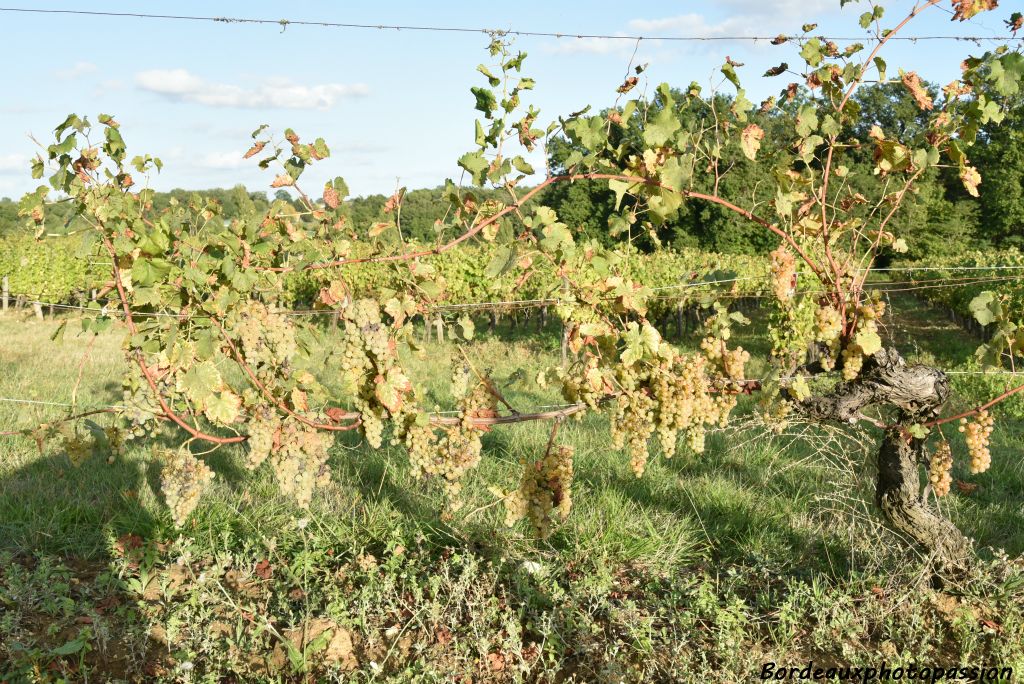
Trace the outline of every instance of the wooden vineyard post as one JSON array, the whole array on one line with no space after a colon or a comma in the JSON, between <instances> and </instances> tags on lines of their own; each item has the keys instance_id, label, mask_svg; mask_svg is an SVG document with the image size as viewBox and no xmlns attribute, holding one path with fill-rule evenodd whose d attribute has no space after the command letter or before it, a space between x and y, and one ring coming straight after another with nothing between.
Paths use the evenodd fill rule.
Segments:
<instances>
[{"instance_id":1,"label":"wooden vineyard post","mask_svg":"<svg viewBox=\"0 0 1024 684\"><path fill-rule=\"evenodd\" d=\"M7 312L9 305L9 298L10 294L9 289L9 280L8 276L3 276L2 281L0 284L0 288L2 288L2 312Z\"/></svg>"}]
</instances>

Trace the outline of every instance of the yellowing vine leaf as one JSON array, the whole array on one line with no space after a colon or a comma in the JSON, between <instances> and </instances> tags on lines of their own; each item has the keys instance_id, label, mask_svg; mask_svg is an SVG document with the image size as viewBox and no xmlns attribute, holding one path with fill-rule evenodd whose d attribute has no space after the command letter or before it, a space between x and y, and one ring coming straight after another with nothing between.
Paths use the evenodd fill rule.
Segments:
<instances>
[{"instance_id":1,"label":"yellowing vine leaf","mask_svg":"<svg viewBox=\"0 0 1024 684\"><path fill-rule=\"evenodd\" d=\"M207 361L195 365L178 378L177 389L185 393L190 400L201 406L205 400L222 387L223 381L218 370L212 361Z\"/></svg>"},{"instance_id":2,"label":"yellowing vine leaf","mask_svg":"<svg viewBox=\"0 0 1024 684\"><path fill-rule=\"evenodd\" d=\"M952 5L954 10L954 14L952 20L964 21L971 18L977 14L984 11L988 11L996 8L998 4L998 0L952 0Z\"/></svg>"},{"instance_id":3,"label":"yellowing vine leaf","mask_svg":"<svg viewBox=\"0 0 1024 684\"><path fill-rule=\"evenodd\" d=\"M206 404L204 412L207 418L216 423L223 425L229 425L237 419L240 413L241 401L240 397L229 390L224 390L210 397L206 400Z\"/></svg>"},{"instance_id":4,"label":"yellowing vine leaf","mask_svg":"<svg viewBox=\"0 0 1024 684\"><path fill-rule=\"evenodd\" d=\"M397 368L391 368L386 377L378 376L376 380L375 395L382 405L393 413L399 410L403 403L403 395L410 387L410 383L407 377Z\"/></svg>"},{"instance_id":5,"label":"yellowing vine leaf","mask_svg":"<svg viewBox=\"0 0 1024 684\"><path fill-rule=\"evenodd\" d=\"M967 192L974 197L979 197L978 186L982 180L980 173L974 167L966 166L960 170L960 178Z\"/></svg>"},{"instance_id":6,"label":"yellowing vine leaf","mask_svg":"<svg viewBox=\"0 0 1024 684\"><path fill-rule=\"evenodd\" d=\"M741 145L744 155L749 159L753 161L755 158L765 134L762 128L756 124L749 124L743 131L741 135Z\"/></svg>"},{"instance_id":7,"label":"yellowing vine leaf","mask_svg":"<svg viewBox=\"0 0 1024 684\"><path fill-rule=\"evenodd\" d=\"M872 356L882 348L882 341L877 332L869 330L864 330L856 335L855 342L860 348L864 355L868 356Z\"/></svg>"}]
</instances>

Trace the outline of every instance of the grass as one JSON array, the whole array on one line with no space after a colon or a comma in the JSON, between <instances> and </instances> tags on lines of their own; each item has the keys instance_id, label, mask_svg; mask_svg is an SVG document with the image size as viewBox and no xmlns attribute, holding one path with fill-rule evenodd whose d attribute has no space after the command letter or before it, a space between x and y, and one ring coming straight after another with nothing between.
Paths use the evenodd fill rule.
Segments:
<instances>
[{"instance_id":1,"label":"grass","mask_svg":"<svg viewBox=\"0 0 1024 684\"><path fill-rule=\"evenodd\" d=\"M979 546L979 563L969 581L939 590L928 586L925 561L879 525L872 506L874 437L796 424L779 436L745 424L750 405L740 406L739 428L712 435L705 454L652 459L643 479L633 477L626 456L611 447L605 418L593 415L564 425L558 436L577 449L573 515L547 540L535 540L524 526L507 529L489 486L514 487L518 459L542 452L548 433L539 425L510 426L486 434L484 462L467 482L465 507L450 521L442 515L438 489L412 479L402 449L370 450L351 434L340 437L331 457L332 484L316 495L311 511L302 512L278 492L268 467L246 472L238 449L223 449L210 458L219 477L184 530L175 530L157 492L158 471L147 444L136 444L111 464L98 457L76 468L52 445L37 446L19 437L0 438L0 679L15 681L459 681L747 681L766 663L869 666L881 664L1024 666L1024 516L1018 496L1024 484L1018 421L997 422L991 472L971 478L959 463L954 476L980 486L944 499L942 508ZM11 314L0 318L0 396L66 403L76 388L79 407L120 402L120 332L105 333L90 344L85 336L50 342L56 322L36 322ZM559 362L557 334L484 336L466 351L481 368L492 366L513 404L524 407L560 402L530 381L540 368ZM908 300L896 300L888 336L912 357L959 365L973 353L972 340ZM414 373L440 408L451 406L447 378L455 347L433 343ZM0 427L20 428L60 416L58 407L0 402ZM764 347L765 340L756 316L743 344Z\"/></svg>"}]
</instances>

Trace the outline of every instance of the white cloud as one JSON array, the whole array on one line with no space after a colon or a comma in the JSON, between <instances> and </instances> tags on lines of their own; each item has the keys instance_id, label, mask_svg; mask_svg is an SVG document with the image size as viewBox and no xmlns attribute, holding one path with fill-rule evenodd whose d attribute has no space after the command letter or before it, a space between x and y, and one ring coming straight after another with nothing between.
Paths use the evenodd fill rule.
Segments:
<instances>
[{"instance_id":1,"label":"white cloud","mask_svg":"<svg viewBox=\"0 0 1024 684\"><path fill-rule=\"evenodd\" d=\"M215 107L312 109L329 109L341 98L367 95L369 90L365 84L341 84L333 83L313 85L301 85L284 78L270 78L264 82L248 88L235 85L210 82L184 69L175 69L142 71L136 74L135 83L140 89L158 94L176 101L194 103Z\"/></svg>"},{"instance_id":2,"label":"white cloud","mask_svg":"<svg viewBox=\"0 0 1024 684\"><path fill-rule=\"evenodd\" d=\"M97 71L98 67L92 63L83 61L79 61L72 66L66 69L56 70L55 75L62 80L71 80Z\"/></svg>"},{"instance_id":3,"label":"white cloud","mask_svg":"<svg viewBox=\"0 0 1024 684\"><path fill-rule=\"evenodd\" d=\"M703 15L695 13L688 13L683 15L654 19L634 19L629 22L630 27L638 32L663 34L668 33L689 36L707 37L721 34L729 24L735 22L733 18L714 24L709 24Z\"/></svg>"},{"instance_id":4,"label":"white cloud","mask_svg":"<svg viewBox=\"0 0 1024 684\"><path fill-rule=\"evenodd\" d=\"M627 48L632 51L634 43L626 40L590 38L577 38L566 36L568 37L553 39L558 41L548 49L551 53L560 54L593 54L597 55L616 54Z\"/></svg>"},{"instance_id":5,"label":"white cloud","mask_svg":"<svg viewBox=\"0 0 1024 684\"><path fill-rule=\"evenodd\" d=\"M771 16L788 21L798 17L813 21L823 14L829 14L841 11L840 4L834 0L772 0L768 2L761 0L722 0L722 4L732 7L736 12L758 16Z\"/></svg>"},{"instance_id":6,"label":"white cloud","mask_svg":"<svg viewBox=\"0 0 1024 684\"><path fill-rule=\"evenodd\" d=\"M710 22L703 14L691 13L652 19L638 18L630 21L629 26L634 31L648 34L702 37L770 35L779 31L795 33L804 19L813 21L840 8L834 0L773 0L769 2L762 0L723 0L722 5L728 5L732 10L729 17L717 22Z\"/></svg>"},{"instance_id":7,"label":"white cloud","mask_svg":"<svg viewBox=\"0 0 1024 684\"><path fill-rule=\"evenodd\" d=\"M9 153L7 154L0 154L0 174L23 174L28 175L29 169L30 158L24 155L15 153Z\"/></svg>"},{"instance_id":8,"label":"white cloud","mask_svg":"<svg viewBox=\"0 0 1024 684\"><path fill-rule=\"evenodd\" d=\"M211 169L226 170L250 167L255 167L255 163L251 160L244 159L244 150L239 151L231 151L208 153L195 161L195 166L206 169Z\"/></svg>"}]
</instances>

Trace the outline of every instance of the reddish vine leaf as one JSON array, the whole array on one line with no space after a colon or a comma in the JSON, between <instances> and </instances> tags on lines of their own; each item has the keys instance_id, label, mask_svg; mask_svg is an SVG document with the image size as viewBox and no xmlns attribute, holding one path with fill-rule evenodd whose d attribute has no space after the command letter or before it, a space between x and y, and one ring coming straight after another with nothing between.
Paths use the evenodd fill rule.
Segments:
<instances>
[{"instance_id":1,"label":"reddish vine leaf","mask_svg":"<svg viewBox=\"0 0 1024 684\"><path fill-rule=\"evenodd\" d=\"M617 88L617 92L621 94L627 93L633 89L638 83L638 78L635 76L631 76L626 78L622 85Z\"/></svg>"},{"instance_id":2,"label":"reddish vine leaf","mask_svg":"<svg viewBox=\"0 0 1024 684\"><path fill-rule=\"evenodd\" d=\"M272 188L276 188L292 186L294 185L294 179L290 175L286 174L277 175L271 185Z\"/></svg>"},{"instance_id":3,"label":"reddish vine leaf","mask_svg":"<svg viewBox=\"0 0 1024 684\"><path fill-rule=\"evenodd\" d=\"M383 208L383 212L387 214L391 213L398 209L404 196L405 188L401 188L392 195L386 202Z\"/></svg>"},{"instance_id":4,"label":"reddish vine leaf","mask_svg":"<svg viewBox=\"0 0 1024 684\"><path fill-rule=\"evenodd\" d=\"M323 195L323 199L326 205L331 209L336 209L339 204L339 196L336 190L329 185L324 187Z\"/></svg>"},{"instance_id":5,"label":"reddish vine leaf","mask_svg":"<svg viewBox=\"0 0 1024 684\"><path fill-rule=\"evenodd\" d=\"M262 141L258 141L244 154L243 158L246 159L250 158L258 154L263 150L266 145L266 143Z\"/></svg>"},{"instance_id":6,"label":"reddish vine leaf","mask_svg":"<svg viewBox=\"0 0 1024 684\"><path fill-rule=\"evenodd\" d=\"M921 82L919 77L915 71L901 73L901 79L903 84L910 93L913 98L920 109L927 111L934 108L934 103Z\"/></svg>"}]
</instances>

